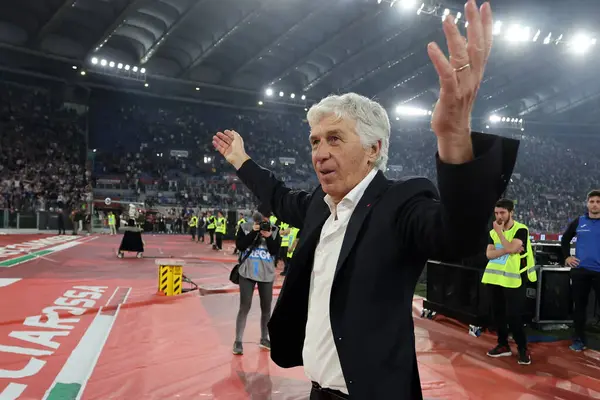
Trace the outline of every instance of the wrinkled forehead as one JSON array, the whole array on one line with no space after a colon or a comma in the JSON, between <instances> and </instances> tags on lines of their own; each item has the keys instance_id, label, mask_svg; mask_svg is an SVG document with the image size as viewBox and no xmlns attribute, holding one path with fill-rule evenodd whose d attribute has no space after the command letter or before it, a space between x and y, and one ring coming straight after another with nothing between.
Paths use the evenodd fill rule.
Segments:
<instances>
[{"instance_id":1,"label":"wrinkled forehead","mask_svg":"<svg viewBox=\"0 0 600 400\"><path fill-rule=\"evenodd\" d=\"M309 124L310 126L309 138L314 138L323 137L332 134L356 134L356 122L350 118L340 117L334 114L324 114L321 118Z\"/></svg>"},{"instance_id":2,"label":"wrinkled forehead","mask_svg":"<svg viewBox=\"0 0 600 400\"><path fill-rule=\"evenodd\" d=\"M495 207L495 213L508 213L509 211L505 208L499 207Z\"/></svg>"}]
</instances>

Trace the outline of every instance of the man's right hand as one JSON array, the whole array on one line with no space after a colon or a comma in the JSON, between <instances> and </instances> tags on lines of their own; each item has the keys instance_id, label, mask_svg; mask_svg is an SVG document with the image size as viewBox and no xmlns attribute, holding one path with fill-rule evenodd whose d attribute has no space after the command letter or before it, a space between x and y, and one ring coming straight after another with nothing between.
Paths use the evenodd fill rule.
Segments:
<instances>
[{"instance_id":1,"label":"man's right hand","mask_svg":"<svg viewBox=\"0 0 600 400\"><path fill-rule=\"evenodd\" d=\"M573 268L578 266L580 261L580 260L573 256L571 256L566 258L565 263L566 265L571 267Z\"/></svg>"},{"instance_id":2,"label":"man's right hand","mask_svg":"<svg viewBox=\"0 0 600 400\"><path fill-rule=\"evenodd\" d=\"M213 138L213 145L225 158L237 170L250 158L245 151L242 137L236 132L232 130L226 130L223 132L218 132Z\"/></svg>"}]
</instances>

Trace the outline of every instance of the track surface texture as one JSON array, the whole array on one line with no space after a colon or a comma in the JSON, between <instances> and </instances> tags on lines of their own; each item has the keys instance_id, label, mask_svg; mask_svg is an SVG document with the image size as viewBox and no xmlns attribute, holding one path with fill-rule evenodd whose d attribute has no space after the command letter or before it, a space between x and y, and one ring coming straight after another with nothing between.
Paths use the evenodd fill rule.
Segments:
<instances>
[{"instance_id":1,"label":"track surface texture","mask_svg":"<svg viewBox=\"0 0 600 400\"><path fill-rule=\"evenodd\" d=\"M3 235L0 241L0 248L41 239L50 240L48 245L0 258L0 399L266 399L307 399L310 386L301 368L284 370L271 363L268 352L259 350L259 308L257 295L246 328L243 357L231 355L239 299L235 287L228 282L229 271L236 261L231 243L226 243L224 251L218 252L185 236L143 235L146 244L145 259L136 259L132 253L120 260L115 255L121 236L97 236L55 239L50 235ZM430 399L600 399L600 355L594 351L572 353L565 342L533 344L531 348L533 365L518 366L515 356L491 360L484 353L496 343L492 336L470 337L465 327L442 317L432 320L420 319L421 301L417 296L413 303L417 353L424 397ZM157 294L158 280L157 259L184 259L184 274L200 286L200 290L170 297ZM275 287L282 285L279 277Z\"/></svg>"}]
</instances>

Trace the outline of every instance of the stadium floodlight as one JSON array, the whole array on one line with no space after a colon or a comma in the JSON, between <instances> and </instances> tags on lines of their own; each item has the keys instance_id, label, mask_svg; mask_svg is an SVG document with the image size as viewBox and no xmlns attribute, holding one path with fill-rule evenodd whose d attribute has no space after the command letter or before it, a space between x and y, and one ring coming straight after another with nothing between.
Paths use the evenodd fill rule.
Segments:
<instances>
[{"instance_id":1,"label":"stadium floodlight","mask_svg":"<svg viewBox=\"0 0 600 400\"><path fill-rule=\"evenodd\" d=\"M107 60L103 59L102 59L100 63L102 66L106 66L107 64Z\"/></svg>"},{"instance_id":2,"label":"stadium floodlight","mask_svg":"<svg viewBox=\"0 0 600 400\"><path fill-rule=\"evenodd\" d=\"M445 21L446 17L450 14L450 10L447 8L446 8L443 13L442 18L441 16L442 21Z\"/></svg>"},{"instance_id":3,"label":"stadium floodlight","mask_svg":"<svg viewBox=\"0 0 600 400\"><path fill-rule=\"evenodd\" d=\"M200 90L200 87L196 87L195 90L198 91Z\"/></svg>"},{"instance_id":4,"label":"stadium floodlight","mask_svg":"<svg viewBox=\"0 0 600 400\"><path fill-rule=\"evenodd\" d=\"M495 22L493 28L493 35L497 36L498 34L499 36L502 30L502 21L499 20Z\"/></svg>"},{"instance_id":5,"label":"stadium floodlight","mask_svg":"<svg viewBox=\"0 0 600 400\"><path fill-rule=\"evenodd\" d=\"M279 94L280 97L283 97L284 96L284 92L282 91L280 91Z\"/></svg>"},{"instance_id":6,"label":"stadium floodlight","mask_svg":"<svg viewBox=\"0 0 600 400\"><path fill-rule=\"evenodd\" d=\"M115 65L114 61L110 61L109 63L109 67L112 68L116 67L115 66Z\"/></svg>"},{"instance_id":7,"label":"stadium floodlight","mask_svg":"<svg viewBox=\"0 0 600 400\"><path fill-rule=\"evenodd\" d=\"M301 98L301 100L306 100L306 96L304 95L302 95Z\"/></svg>"},{"instance_id":8,"label":"stadium floodlight","mask_svg":"<svg viewBox=\"0 0 600 400\"><path fill-rule=\"evenodd\" d=\"M541 30L538 29L536 33L533 38L533 40L535 43L538 39L541 33Z\"/></svg>"},{"instance_id":9,"label":"stadium floodlight","mask_svg":"<svg viewBox=\"0 0 600 400\"><path fill-rule=\"evenodd\" d=\"M382 0L377 0L377 4L381 4Z\"/></svg>"},{"instance_id":10,"label":"stadium floodlight","mask_svg":"<svg viewBox=\"0 0 600 400\"><path fill-rule=\"evenodd\" d=\"M135 65L132 69L133 72L138 72L138 67L136 66Z\"/></svg>"},{"instance_id":11,"label":"stadium floodlight","mask_svg":"<svg viewBox=\"0 0 600 400\"><path fill-rule=\"evenodd\" d=\"M410 10L415 8L416 6L416 0L400 0L399 2L399 6L405 10Z\"/></svg>"},{"instance_id":12,"label":"stadium floodlight","mask_svg":"<svg viewBox=\"0 0 600 400\"><path fill-rule=\"evenodd\" d=\"M263 101L258 101L258 105L261 106L263 105Z\"/></svg>"},{"instance_id":13,"label":"stadium floodlight","mask_svg":"<svg viewBox=\"0 0 600 400\"><path fill-rule=\"evenodd\" d=\"M274 91L273 90L272 88L267 88L265 92L266 95L268 96L272 96Z\"/></svg>"},{"instance_id":14,"label":"stadium floodlight","mask_svg":"<svg viewBox=\"0 0 600 400\"><path fill-rule=\"evenodd\" d=\"M525 42L530 40L531 36L531 29L528 27L523 27L517 24L515 24L510 26L506 33L506 40L513 42Z\"/></svg>"},{"instance_id":15,"label":"stadium floodlight","mask_svg":"<svg viewBox=\"0 0 600 400\"><path fill-rule=\"evenodd\" d=\"M290 98L294 99L295 98L295 94L293 93L291 93L290 96Z\"/></svg>"},{"instance_id":16,"label":"stadium floodlight","mask_svg":"<svg viewBox=\"0 0 600 400\"><path fill-rule=\"evenodd\" d=\"M140 71L140 73L145 74L146 73L146 69L145 68L141 68Z\"/></svg>"},{"instance_id":17,"label":"stadium floodlight","mask_svg":"<svg viewBox=\"0 0 600 400\"><path fill-rule=\"evenodd\" d=\"M457 12L455 19L455 23L458 23L458 20L462 17L462 13L461 12Z\"/></svg>"},{"instance_id":18,"label":"stadium floodlight","mask_svg":"<svg viewBox=\"0 0 600 400\"><path fill-rule=\"evenodd\" d=\"M589 48L595 44L595 40L584 34L578 34L572 38L569 42L569 46L574 53L581 54L586 53L589 49Z\"/></svg>"},{"instance_id":19,"label":"stadium floodlight","mask_svg":"<svg viewBox=\"0 0 600 400\"><path fill-rule=\"evenodd\" d=\"M82 70L80 73L83 77L84 76L86 75L86 72Z\"/></svg>"},{"instance_id":20,"label":"stadium floodlight","mask_svg":"<svg viewBox=\"0 0 600 400\"><path fill-rule=\"evenodd\" d=\"M501 121L501 117L500 117L496 115L492 115L489 117L489 121L493 123L499 122Z\"/></svg>"},{"instance_id":21,"label":"stadium floodlight","mask_svg":"<svg viewBox=\"0 0 600 400\"><path fill-rule=\"evenodd\" d=\"M144 85L146 88L150 86L148 85L150 84L146 83Z\"/></svg>"},{"instance_id":22,"label":"stadium floodlight","mask_svg":"<svg viewBox=\"0 0 600 400\"><path fill-rule=\"evenodd\" d=\"M124 66L122 63L118 63L117 68L119 69L123 69L123 65Z\"/></svg>"},{"instance_id":23,"label":"stadium floodlight","mask_svg":"<svg viewBox=\"0 0 600 400\"><path fill-rule=\"evenodd\" d=\"M97 63L98 65L98 61L99 61L97 57L93 57L91 60L92 64L96 65Z\"/></svg>"},{"instance_id":24,"label":"stadium floodlight","mask_svg":"<svg viewBox=\"0 0 600 400\"><path fill-rule=\"evenodd\" d=\"M429 115L429 114L428 110L423 109L415 107L405 106L400 106L396 107L396 113L400 115L409 116L425 116Z\"/></svg>"},{"instance_id":25,"label":"stadium floodlight","mask_svg":"<svg viewBox=\"0 0 600 400\"><path fill-rule=\"evenodd\" d=\"M125 70L128 71L130 70L130 66L129 65L125 65Z\"/></svg>"},{"instance_id":26,"label":"stadium floodlight","mask_svg":"<svg viewBox=\"0 0 600 400\"><path fill-rule=\"evenodd\" d=\"M549 44L551 40L551 36L552 34L551 32L544 38L543 43L544 44Z\"/></svg>"}]
</instances>

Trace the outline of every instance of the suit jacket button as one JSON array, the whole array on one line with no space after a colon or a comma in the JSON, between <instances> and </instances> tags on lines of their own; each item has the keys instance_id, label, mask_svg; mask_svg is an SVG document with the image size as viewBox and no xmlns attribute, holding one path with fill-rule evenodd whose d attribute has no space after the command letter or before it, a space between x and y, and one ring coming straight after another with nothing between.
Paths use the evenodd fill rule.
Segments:
<instances>
[{"instance_id":1,"label":"suit jacket button","mask_svg":"<svg viewBox=\"0 0 600 400\"><path fill-rule=\"evenodd\" d=\"M342 339L342 337L340 337L339 336L338 341L341 341Z\"/></svg>"},{"instance_id":2,"label":"suit jacket button","mask_svg":"<svg viewBox=\"0 0 600 400\"><path fill-rule=\"evenodd\" d=\"M354 382L351 380L347 382L350 384L351 384Z\"/></svg>"}]
</instances>

